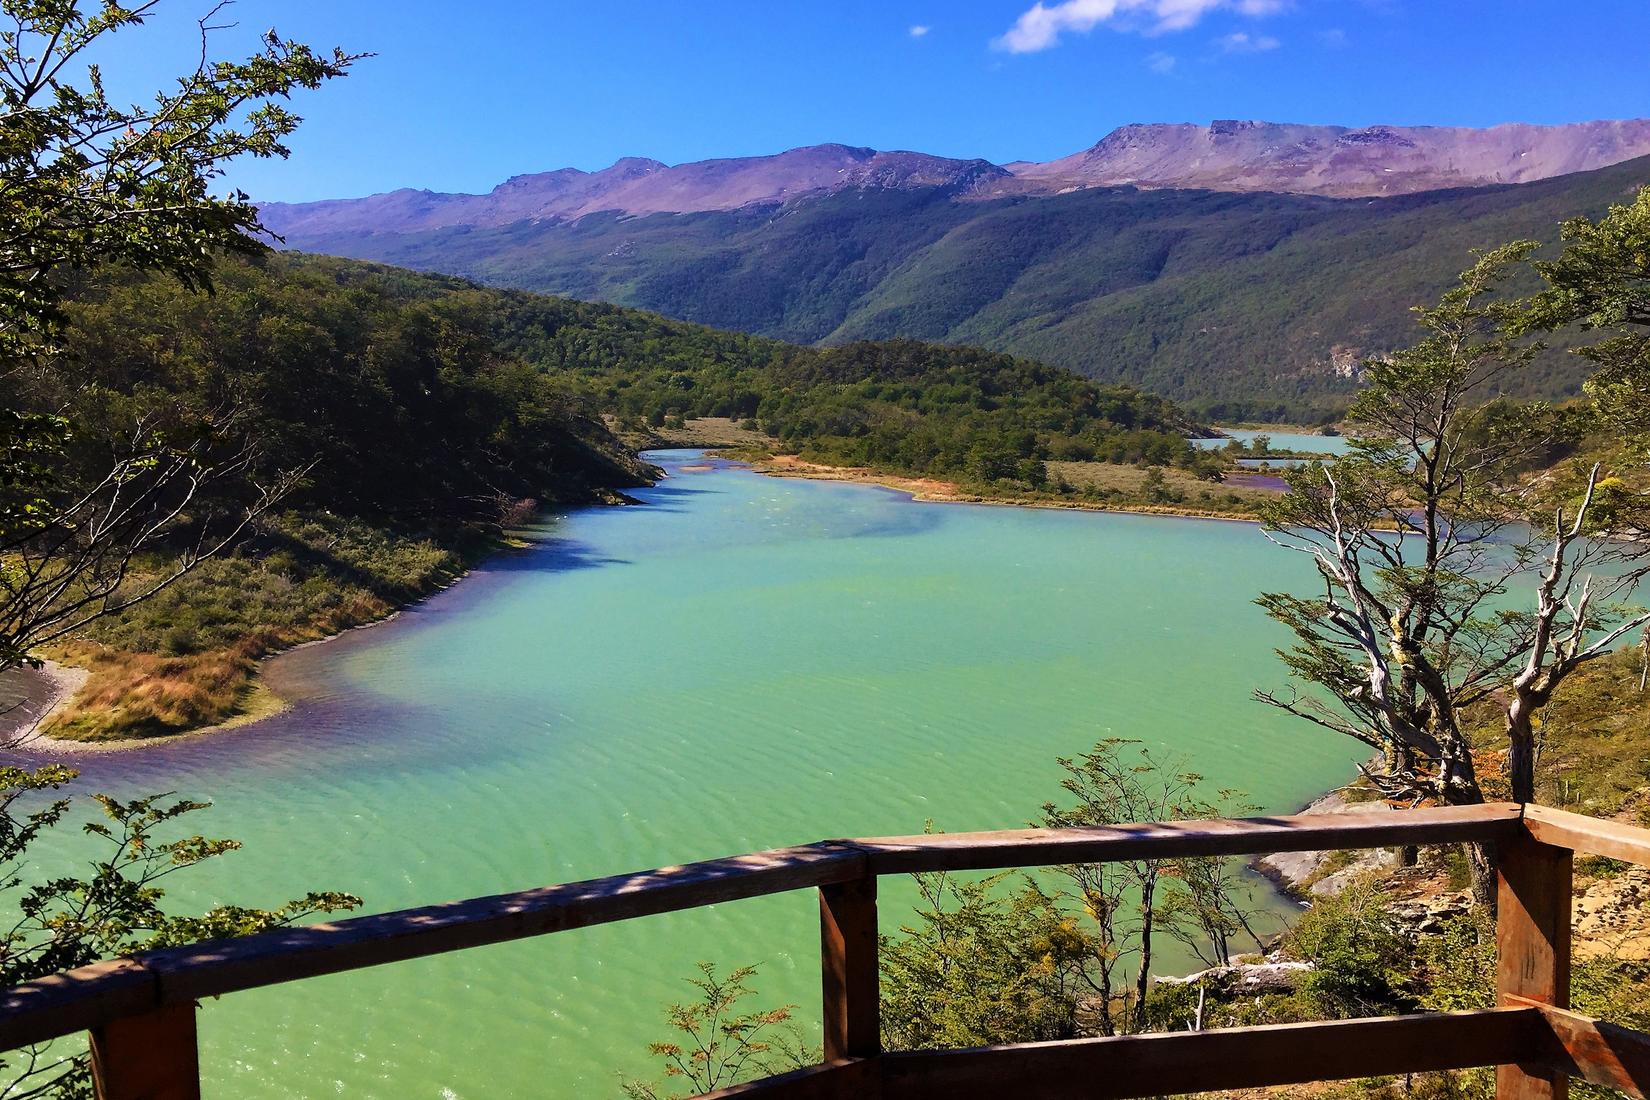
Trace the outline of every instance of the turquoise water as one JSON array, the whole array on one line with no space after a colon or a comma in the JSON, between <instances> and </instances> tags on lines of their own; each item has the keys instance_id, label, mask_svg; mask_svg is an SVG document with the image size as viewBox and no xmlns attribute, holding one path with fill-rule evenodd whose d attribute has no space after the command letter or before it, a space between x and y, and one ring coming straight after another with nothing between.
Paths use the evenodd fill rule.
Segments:
<instances>
[{"instance_id":1,"label":"turquoise water","mask_svg":"<svg viewBox=\"0 0 1650 1100\"><path fill-rule=\"evenodd\" d=\"M829 837L1019 826L1057 789L1056 755L1078 753L1102 736L1132 736L1188 758L1217 784L1241 787L1268 811L1291 810L1350 775L1356 747L1291 724L1248 698L1252 686L1279 683L1278 632L1249 601L1262 588L1304 583L1300 557L1273 549L1250 524L918 502L870 486L779 480L669 452L670 479L640 494L647 507L581 510L552 522L541 545L493 560L468 580L385 625L282 657L271 672L277 687L306 697L287 714L243 730L83 761L89 785L125 793L169 788L216 802L197 827L246 842L202 880L175 882L180 900L272 903L315 887L353 890L377 911ZM647 1070L646 1041L662 1037L659 1015L697 959L758 964L764 1000L799 1004L798 1019L817 1027L817 903L800 892L235 995L203 1006L201 1039L209 1097L596 1097L617 1095L617 1072ZM882 916L889 931L901 920L901 885L891 883Z\"/></svg>"},{"instance_id":2,"label":"turquoise water","mask_svg":"<svg viewBox=\"0 0 1650 1100\"><path fill-rule=\"evenodd\" d=\"M1246 443L1251 442L1255 437L1263 435L1267 436L1273 449L1280 450L1335 454L1346 453L1349 447L1349 440L1343 436L1330 436L1308 433L1221 428L1227 436L1193 440L1194 445L1207 449L1217 449L1225 447L1231 438Z\"/></svg>"}]
</instances>

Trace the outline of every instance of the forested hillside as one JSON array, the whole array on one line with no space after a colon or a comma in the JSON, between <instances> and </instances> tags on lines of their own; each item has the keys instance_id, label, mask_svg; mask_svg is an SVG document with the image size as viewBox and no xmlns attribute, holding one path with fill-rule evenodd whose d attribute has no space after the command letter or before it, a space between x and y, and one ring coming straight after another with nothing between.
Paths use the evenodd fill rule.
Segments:
<instances>
[{"instance_id":1,"label":"forested hillside","mask_svg":"<svg viewBox=\"0 0 1650 1100\"><path fill-rule=\"evenodd\" d=\"M1060 196L961 201L954 189L856 189L782 205L637 217L597 213L572 222L526 220L500 227L451 227L420 233L350 231L306 235L299 225L287 227L289 246L446 271L496 284L635 306L686 319L810 344L899 337L984 346L1062 366L1096 379L1130 382L1218 418L1303 418L1331 417L1344 403L1358 357L1400 346L1409 338L1410 306L1435 298L1478 249L1523 236L1554 242L1561 219L1597 213L1650 180L1650 161L1643 159L1596 171L1512 186L1434 192L1377 200L1165 190L1095 189ZM1584 372L1573 359L1553 351L1507 384L1511 396L1574 394Z\"/></svg>"},{"instance_id":2,"label":"forested hillside","mask_svg":"<svg viewBox=\"0 0 1650 1100\"><path fill-rule=\"evenodd\" d=\"M162 275L111 274L72 288L62 355L54 365L6 378L9 407L64 415L77 429L68 454L91 470L104 465L125 424L150 423L177 439L207 433L207 453L228 452L234 464L189 506L204 517L221 501L232 508L290 477L298 480L228 553L207 560L176 584L61 645L55 655L91 669L92 679L52 729L60 737L158 735L223 720L248 708L255 659L277 649L374 619L450 577L541 506L607 500L653 476L604 424L604 415L639 429L700 415L756 420L786 445L819 460L950 478L1003 492L1038 489L1049 458L1198 464L1183 433L1193 425L1168 401L1001 354L899 341L818 350L717 330L622 308L477 287L456 279L343 260L276 255L219 262L211 295L195 293ZM138 569L163 569L163 554Z\"/></svg>"}]
</instances>

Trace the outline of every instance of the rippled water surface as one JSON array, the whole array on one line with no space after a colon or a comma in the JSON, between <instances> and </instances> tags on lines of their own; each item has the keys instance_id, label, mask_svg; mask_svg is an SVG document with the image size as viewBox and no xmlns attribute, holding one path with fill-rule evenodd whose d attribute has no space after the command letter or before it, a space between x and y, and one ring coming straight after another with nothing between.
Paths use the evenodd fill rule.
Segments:
<instances>
[{"instance_id":1,"label":"rippled water surface","mask_svg":"<svg viewBox=\"0 0 1650 1100\"><path fill-rule=\"evenodd\" d=\"M203 878L176 881L180 901L271 903L316 887L352 890L378 911L830 837L1023 825L1057 786L1055 759L1108 736L1135 737L1190 757L1199 770L1270 810L1291 810L1350 773L1353 747L1289 724L1248 699L1253 685L1277 682L1276 632L1249 600L1260 588L1302 582L1301 565L1245 524L916 502L870 486L775 480L673 451L656 457L673 472L636 507L579 511L556 520L542 545L496 559L463 583L384 626L282 657L271 678L305 700L282 716L239 731L85 761L89 781L123 793L169 788L215 801L200 827L246 842ZM211 1097L615 1097L619 1072L646 1070L645 1042L661 1036L658 1015L697 959L759 964L764 999L798 1003L798 1018L817 1028L816 901L799 892L226 997L203 1007L203 1068ZM907 896L896 882L887 889L884 924L891 931Z\"/></svg>"}]
</instances>

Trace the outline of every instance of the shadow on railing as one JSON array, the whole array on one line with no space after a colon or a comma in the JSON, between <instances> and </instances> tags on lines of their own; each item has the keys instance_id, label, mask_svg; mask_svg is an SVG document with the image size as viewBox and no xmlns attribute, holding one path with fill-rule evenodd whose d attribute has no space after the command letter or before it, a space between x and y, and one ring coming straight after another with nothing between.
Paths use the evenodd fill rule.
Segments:
<instances>
[{"instance_id":1,"label":"shadow on railing","mask_svg":"<svg viewBox=\"0 0 1650 1100\"><path fill-rule=\"evenodd\" d=\"M1535 806L1491 805L1375 813L1136 824L1087 829L1025 830L832 841L280 931L98 963L0 993L0 1049L10 1049L82 1031L90 1032L97 1095L103 1100L192 1100L199 1096L195 1009L200 998L533 936L804 888L819 890L825 1061L821 1065L723 1090L714 1097L778 1100L954 1100L971 1097L1126 1098L1495 1065L1502 1100L1563 1100L1571 1075L1643 1098L1650 1087L1650 1036L1568 1011L1572 853L1587 852L1650 866L1650 831ZM949 1050L885 1053L879 1047L876 886L879 875L1178 857L1470 842L1493 842L1500 852L1498 1007L1487 1010Z\"/></svg>"}]
</instances>

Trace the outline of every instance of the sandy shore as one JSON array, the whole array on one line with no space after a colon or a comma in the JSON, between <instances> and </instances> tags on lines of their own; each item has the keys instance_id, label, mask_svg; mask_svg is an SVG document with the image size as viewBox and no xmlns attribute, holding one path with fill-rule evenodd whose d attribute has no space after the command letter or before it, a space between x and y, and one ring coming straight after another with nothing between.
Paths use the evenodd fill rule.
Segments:
<instances>
[{"instance_id":1,"label":"sandy shore","mask_svg":"<svg viewBox=\"0 0 1650 1100\"><path fill-rule=\"evenodd\" d=\"M14 669L0 677L0 695L5 700L0 705L0 745L56 752L72 753L83 748L80 743L56 740L41 733L39 728L64 708L85 683L89 675L87 670L46 661L42 667Z\"/></svg>"},{"instance_id":2,"label":"sandy shore","mask_svg":"<svg viewBox=\"0 0 1650 1100\"><path fill-rule=\"evenodd\" d=\"M954 483L935 479L906 477L882 473L867 468L839 467L805 461L794 455L776 455L769 459L755 461L737 459L756 471L769 476L870 484L910 494L917 501L939 503L963 503L1046 509L1134 514L1258 524L1259 520L1254 516L1188 508L1174 505L1127 504L1121 505L1090 501L1072 501L1011 497L989 497L963 491Z\"/></svg>"}]
</instances>

